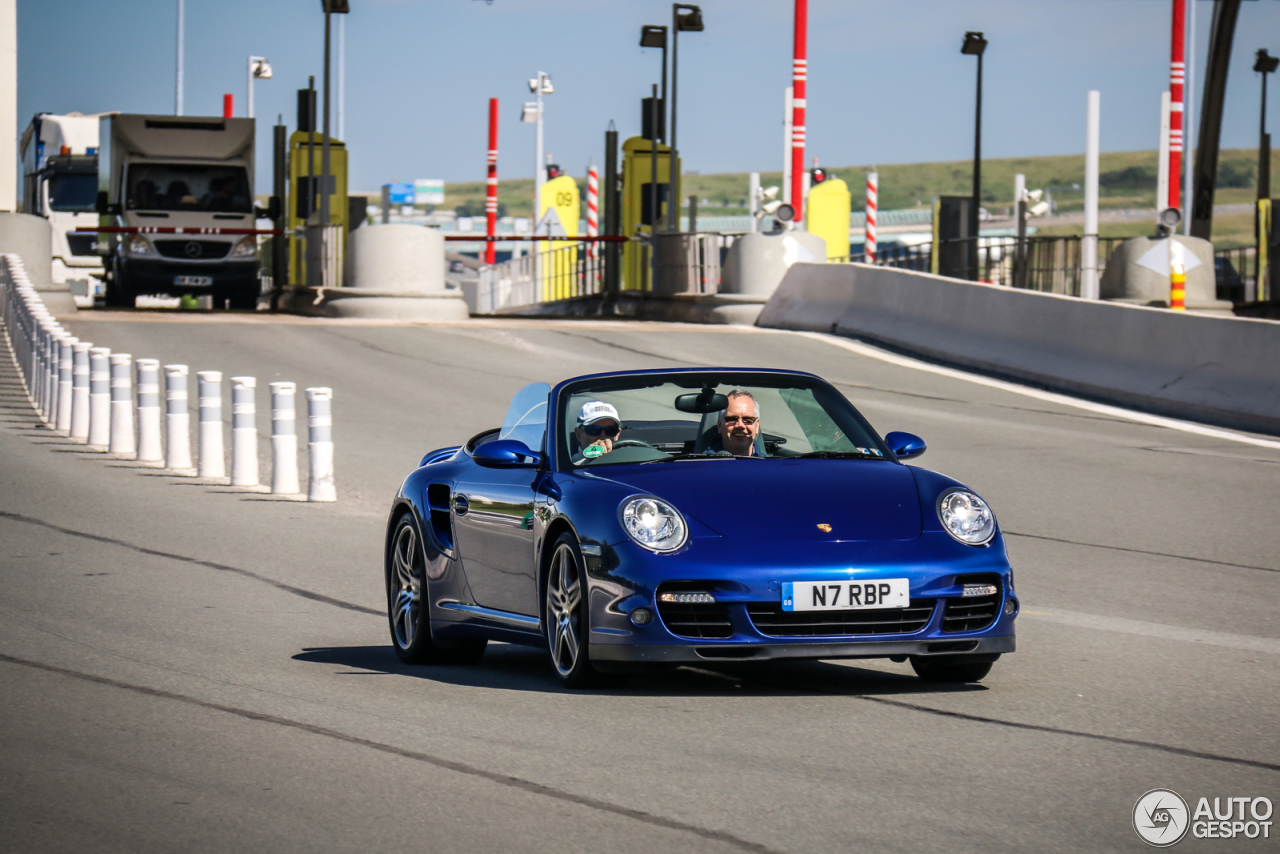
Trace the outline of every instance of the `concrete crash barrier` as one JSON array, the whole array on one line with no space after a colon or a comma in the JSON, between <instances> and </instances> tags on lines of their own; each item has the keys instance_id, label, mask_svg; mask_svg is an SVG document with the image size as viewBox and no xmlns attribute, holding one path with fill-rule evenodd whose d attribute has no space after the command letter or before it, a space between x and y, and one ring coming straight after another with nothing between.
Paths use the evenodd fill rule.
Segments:
<instances>
[{"instance_id":1,"label":"concrete crash barrier","mask_svg":"<svg viewBox=\"0 0 1280 854\"><path fill-rule=\"evenodd\" d=\"M283 381L270 383L272 398L272 471L271 492L275 494L296 494L300 492L297 459L296 404L296 383Z\"/></svg>"},{"instance_id":2,"label":"concrete crash barrier","mask_svg":"<svg viewBox=\"0 0 1280 854\"><path fill-rule=\"evenodd\" d=\"M75 313L77 309L68 284L53 282L53 233L51 223L43 217L22 213L0 212L0 245L10 251L4 256L22 265L22 280L30 287L38 302L52 312L62 315Z\"/></svg>"},{"instance_id":3,"label":"concrete crash barrier","mask_svg":"<svg viewBox=\"0 0 1280 854\"><path fill-rule=\"evenodd\" d=\"M759 317L758 326L844 334L956 364L1146 410L1250 430L1280 434L1280 322L1209 316L1018 290L863 264L794 265Z\"/></svg>"},{"instance_id":4,"label":"concrete crash barrier","mask_svg":"<svg viewBox=\"0 0 1280 854\"><path fill-rule=\"evenodd\" d=\"M222 413L222 374L218 371L202 371L197 373L198 381L198 413L199 417L198 444L198 476L202 478L222 478L226 476Z\"/></svg>"},{"instance_id":5,"label":"concrete crash barrier","mask_svg":"<svg viewBox=\"0 0 1280 854\"><path fill-rule=\"evenodd\" d=\"M308 502L336 502L336 493L334 481L334 451L332 437L332 389L324 387L306 388L309 413L309 454L310 470Z\"/></svg>"},{"instance_id":6,"label":"concrete crash barrier","mask_svg":"<svg viewBox=\"0 0 1280 854\"><path fill-rule=\"evenodd\" d=\"M464 320L470 316L461 291L450 291L445 288L445 255L444 238L437 230L414 225L396 224L360 228L350 233L345 259L343 287L325 288L292 286L285 288L279 302L281 310L312 316L412 320Z\"/></svg>"}]
</instances>

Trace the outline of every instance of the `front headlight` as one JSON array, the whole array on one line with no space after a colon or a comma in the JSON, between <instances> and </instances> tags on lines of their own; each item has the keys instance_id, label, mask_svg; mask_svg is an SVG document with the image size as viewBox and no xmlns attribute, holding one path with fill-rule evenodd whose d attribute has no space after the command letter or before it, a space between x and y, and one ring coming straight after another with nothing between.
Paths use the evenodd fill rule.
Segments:
<instances>
[{"instance_id":1,"label":"front headlight","mask_svg":"<svg viewBox=\"0 0 1280 854\"><path fill-rule=\"evenodd\" d=\"M996 527L993 513L983 500L974 493L959 489L954 489L943 493L939 499L937 507L938 516L945 530L954 538L963 543L976 546L989 542L994 536Z\"/></svg>"},{"instance_id":2,"label":"front headlight","mask_svg":"<svg viewBox=\"0 0 1280 854\"><path fill-rule=\"evenodd\" d=\"M257 245L255 236L245 236L237 243L232 251L231 256L235 258L240 258L253 257L257 251Z\"/></svg>"},{"instance_id":3,"label":"front headlight","mask_svg":"<svg viewBox=\"0 0 1280 854\"><path fill-rule=\"evenodd\" d=\"M156 253L149 241L143 236L138 234L132 236L128 245L128 250L130 254L140 256L151 256Z\"/></svg>"},{"instance_id":4,"label":"front headlight","mask_svg":"<svg viewBox=\"0 0 1280 854\"><path fill-rule=\"evenodd\" d=\"M680 513L668 503L651 496L639 496L627 500L620 508L620 518L623 528L631 539L643 548L660 553L675 551L683 546L687 540L688 528Z\"/></svg>"}]
</instances>

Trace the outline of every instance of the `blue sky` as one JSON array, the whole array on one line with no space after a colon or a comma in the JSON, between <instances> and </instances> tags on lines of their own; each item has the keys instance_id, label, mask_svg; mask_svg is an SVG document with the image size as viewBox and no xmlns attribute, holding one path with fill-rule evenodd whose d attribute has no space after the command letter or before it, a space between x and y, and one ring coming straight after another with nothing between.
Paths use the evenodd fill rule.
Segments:
<instances>
[{"instance_id":1,"label":"blue sky","mask_svg":"<svg viewBox=\"0 0 1280 854\"><path fill-rule=\"evenodd\" d=\"M1153 149L1157 143L1159 94L1167 85L1170 0L810 0L808 152L831 166L970 158L975 60L958 53L965 30L984 30L990 43L985 60L984 155L994 157L1083 152L1085 92L1096 87L1102 94L1102 150ZM529 97L525 80L541 69L551 74L557 91L547 99L546 149L571 173L582 174L590 157L602 162L603 132L612 118L625 138L639 131L640 101L660 75L659 52L637 47L640 25L670 22L670 3L647 0L352 0L347 25L346 131L352 154L352 189L370 190L388 181L431 177L453 182L484 179L488 97L501 98L500 176L527 177L533 172L533 126L519 123L520 104ZM173 112L176 0L18 0L19 124L23 128L35 112ZM782 102L791 59L791 0L702 0L706 30L681 37L679 142L686 169L708 173L782 168ZM220 115L223 92L235 93L237 115L244 115L246 56L268 56L276 76L257 84L258 154L261 179L269 180L270 130L277 113L293 128L296 89L305 87L308 74L322 75L323 20L319 0L186 0L186 113ZM1223 137L1225 147L1256 146L1259 82L1251 68L1256 48L1280 52L1280 3L1262 0L1243 3L1230 73ZM1207 50L1212 3L1199 0L1196 60L1202 70Z\"/></svg>"}]
</instances>

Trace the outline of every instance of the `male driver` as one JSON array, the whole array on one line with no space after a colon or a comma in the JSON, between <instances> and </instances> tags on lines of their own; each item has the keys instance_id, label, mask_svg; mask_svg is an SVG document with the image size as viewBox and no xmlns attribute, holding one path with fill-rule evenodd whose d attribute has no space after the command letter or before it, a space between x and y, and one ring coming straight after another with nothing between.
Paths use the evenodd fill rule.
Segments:
<instances>
[{"instance_id":1,"label":"male driver","mask_svg":"<svg viewBox=\"0 0 1280 854\"><path fill-rule=\"evenodd\" d=\"M758 402L750 392L740 389L734 389L727 394L728 402L726 409L720 412L717 425L718 441L706 450L710 453L726 453L738 456L756 456L758 449L756 443L760 428L760 410Z\"/></svg>"},{"instance_id":2,"label":"male driver","mask_svg":"<svg viewBox=\"0 0 1280 854\"><path fill-rule=\"evenodd\" d=\"M613 441L618 437L621 427L619 415L615 407L609 403L598 401L589 401L583 405L579 412L574 433L578 447L573 456L573 463L578 464L588 459L594 459L613 450Z\"/></svg>"}]
</instances>

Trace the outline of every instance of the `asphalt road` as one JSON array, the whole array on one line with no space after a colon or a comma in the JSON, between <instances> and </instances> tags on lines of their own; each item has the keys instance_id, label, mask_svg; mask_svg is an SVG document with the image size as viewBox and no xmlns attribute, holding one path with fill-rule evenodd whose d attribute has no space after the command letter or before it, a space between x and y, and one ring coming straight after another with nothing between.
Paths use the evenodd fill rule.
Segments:
<instances>
[{"instance_id":1,"label":"asphalt road","mask_svg":"<svg viewBox=\"0 0 1280 854\"><path fill-rule=\"evenodd\" d=\"M36 425L5 355L0 372L0 847L7 851L790 851L1143 851L1129 821L1134 801L1149 788L1170 787L1187 799L1266 796L1280 803L1280 450L1143 424L864 356L817 337L739 329L580 322L518 321L429 326L101 313L67 323L84 339L163 362L333 387L339 503L315 506L180 478L81 450ZM387 499L421 454L497 424L516 388L589 371L679 364L796 367L833 379L879 429L918 432L931 446L921 464L957 476L990 500L1007 534L1023 604L1017 653L1003 658L982 685L950 689L927 685L893 662L819 662L750 669L706 668L635 679L621 691L562 692L539 651L492 644L479 666L406 668L391 653L382 609L381 548ZM1179 850L1277 850L1271 840L1183 840ZM268 433L266 392L259 392L259 425Z\"/></svg>"}]
</instances>

